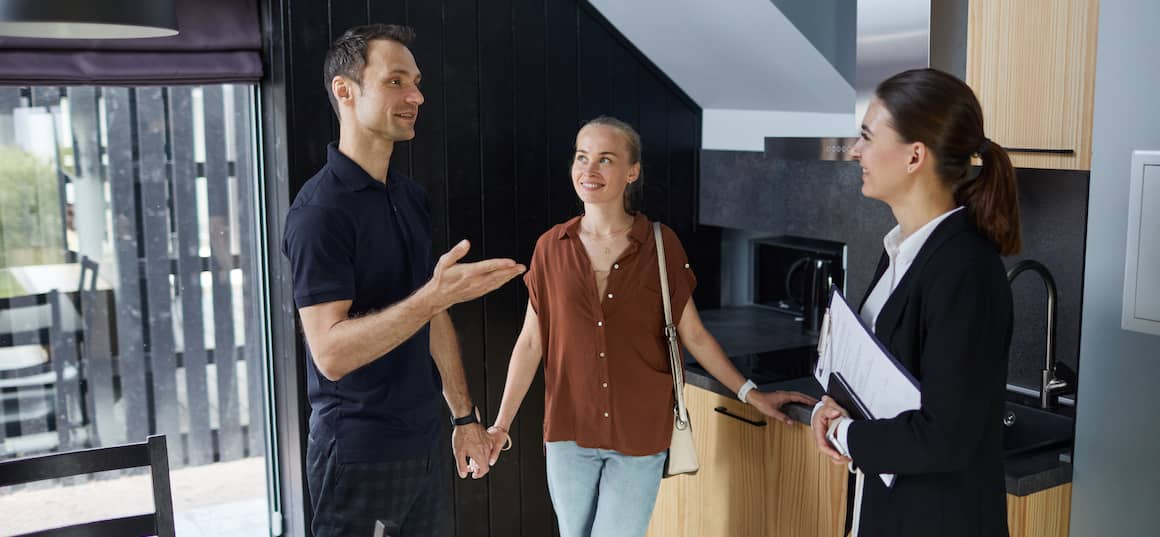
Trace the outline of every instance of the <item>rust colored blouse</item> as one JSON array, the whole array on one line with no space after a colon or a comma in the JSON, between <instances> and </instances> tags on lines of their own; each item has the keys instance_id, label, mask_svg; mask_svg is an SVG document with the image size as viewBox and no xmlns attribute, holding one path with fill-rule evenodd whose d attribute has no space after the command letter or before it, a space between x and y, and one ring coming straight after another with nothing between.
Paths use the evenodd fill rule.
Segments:
<instances>
[{"instance_id":1,"label":"rust colored blouse","mask_svg":"<svg viewBox=\"0 0 1160 537\"><path fill-rule=\"evenodd\" d=\"M546 392L544 430L545 441L573 441L584 447L614 450L627 455L640 456L658 453L668 448L672 434L674 398L669 360L663 332L664 318L654 234L649 219L637 212L629 234L629 246L612 265L603 302L598 296L594 271L579 235L580 216L552 227L538 239L530 266L524 277L532 306L538 315L545 356L545 378ZM676 325L697 282L676 233L662 225L673 317Z\"/></svg>"}]
</instances>

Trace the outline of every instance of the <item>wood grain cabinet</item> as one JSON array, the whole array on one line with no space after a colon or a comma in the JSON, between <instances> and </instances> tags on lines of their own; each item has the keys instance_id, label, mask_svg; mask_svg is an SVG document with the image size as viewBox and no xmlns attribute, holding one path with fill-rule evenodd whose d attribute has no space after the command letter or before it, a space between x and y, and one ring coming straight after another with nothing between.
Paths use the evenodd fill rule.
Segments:
<instances>
[{"instance_id":1,"label":"wood grain cabinet","mask_svg":"<svg viewBox=\"0 0 1160 537\"><path fill-rule=\"evenodd\" d=\"M1098 0L971 0L969 5L966 79L977 95L982 105L987 136L1010 150L1015 167L1089 170L1091 157L1092 107L1094 91L1098 6ZM1051 151L1072 151L1068 154L1058 154Z\"/></svg>"},{"instance_id":2,"label":"wood grain cabinet","mask_svg":"<svg viewBox=\"0 0 1160 537\"><path fill-rule=\"evenodd\" d=\"M766 532L760 535L812 537L840 537L844 528L847 493L848 471L846 465L837 465L817 451L811 429L807 425L799 424L789 427L779 423L771 423L768 432L766 475Z\"/></svg>"},{"instance_id":3,"label":"wood grain cabinet","mask_svg":"<svg viewBox=\"0 0 1160 537\"><path fill-rule=\"evenodd\" d=\"M792 426L771 422L751 407L735 399L690 386L685 391L701 467L697 475L676 477L663 480L647 537L842 537L846 508L847 470L817 453L810 429L801 423ZM1008 523L1011 537L1067 537L1069 529L1070 483L1022 497L1007 495Z\"/></svg>"},{"instance_id":4,"label":"wood grain cabinet","mask_svg":"<svg viewBox=\"0 0 1160 537\"><path fill-rule=\"evenodd\" d=\"M686 396L701 468L696 475L669 478L663 481L648 533L648 537L751 535L763 535L765 500L766 430L771 425L757 426L742 419L763 423L765 418L751 407L738 401L696 387L687 387ZM740 419L718 412L715 408L721 408Z\"/></svg>"},{"instance_id":5,"label":"wood grain cabinet","mask_svg":"<svg viewBox=\"0 0 1160 537\"><path fill-rule=\"evenodd\" d=\"M699 388L689 387L686 392L701 468L697 475L670 478L663 481L648 533L649 537L785 536L799 537L836 536L840 533L845 509L845 468L833 465L817 454L808 428L800 423L791 427L770 421L754 409L736 399L719 395Z\"/></svg>"},{"instance_id":6,"label":"wood grain cabinet","mask_svg":"<svg viewBox=\"0 0 1160 537\"><path fill-rule=\"evenodd\" d=\"M1069 483L1021 497L1007 494L1008 525L1010 537L1067 537L1069 533L1071 490L1071 484Z\"/></svg>"}]
</instances>

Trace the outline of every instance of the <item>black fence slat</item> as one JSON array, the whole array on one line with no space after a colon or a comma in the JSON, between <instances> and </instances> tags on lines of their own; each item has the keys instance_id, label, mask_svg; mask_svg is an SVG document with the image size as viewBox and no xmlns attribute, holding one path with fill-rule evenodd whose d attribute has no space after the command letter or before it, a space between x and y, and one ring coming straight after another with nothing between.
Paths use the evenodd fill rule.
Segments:
<instances>
[{"instance_id":1,"label":"black fence slat","mask_svg":"<svg viewBox=\"0 0 1160 537\"><path fill-rule=\"evenodd\" d=\"M31 88L31 106L36 107L48 107L59 106L61 95L60 89L57 87L36 86Z\"/></svg>"},{"instance_id":2,"label":"black fence slat","mask_svg":"<svg viewBox=\"0 0 1160 537\"><path fill-rule=\"evenodd\" d=\"M199 252L198 205L194 156L194 120L192 102L192 89L188 87L170 87L171 144L174 206L177 241L176 278L181 304L182 361L185 374L189 426L188 445L188 458L191 465L213 463L214 451L210 421L210 411L207 372L208 359L205 338L204 313L202 305L203 289L201 279L203 261Z\"/></svg>"},{"instance_id":3,"label":"black fence slat","mask_svg":"<svg viewBox=\"0 0 1160 537\"><path fill-rule=\"evenodd\" d=\"M51 319L49 353L51 365L55 378L53 389L55 417L55 426L58 441L57 450L66 451L72 448L71 436L73 421L70 416L79 414L79 390L76 375L77 354L75 329L80 328L74 323L66 327L62 321L62 316L76 314L73 304L62 297L58 290L52 290L48 296Z\"/></svg>"},{"instance_id":4,"label":"black fence slat","mask_svg":"<svg viewBox=\"0 0 1160 537\"><path fill-rule=\"evenodd\" d=\"M264 454L265 438L265 419L264 406L265 396L264 353L261 342L262 321L258 313L260 290L255 284L259 273L258 253L256 249L257 232L254 215L254 191L256 187L253 168L254 142L252 136L254 125L252 113L252 92L247 86L233 86L233 117L235 153L235 177L240 258L239 262L243 272L242 290L244 327L243 355L245 360L248 421L246 440L248 456L258 456Z\"/></svg>"},{"instance_id":5,"label":"black fence slat","mask_svg":"<svg viewBox=\"0 0 1160 537\"><path fill-rule=\"evenodd\" d=\"M117 427L117 418L114 412L115 398L113 379L113 363L112 338L110 319L113 309L111 302L112 292L83 290L79 292L85 329L83 373L87 385L86 402L88 413L90 436L90 444L96 446L107 446L123 442L124 430Z\"/></svg>"},{"instance_id":6,"label":"black fence slat","mask_svg":"<svg viewBox=\"0 0 1160 537\"><path fill-rule=\"evenodd\" d=\"M108 174L112 216L112 241L115 251L117 300L116 317L118 357L117 366L121 379L122 406L124 411L126 441L140 440L150 433L148 389L144 351L142 302L138 261L137 197L132 135L133 131L131 89L123 88L108 88L103 90L106 106Z\"/></svg>"},{"instance_id":7,"label":"black fence slat","mask_svg":"<svg viewBox=\"0 0 1160 537\"><path fill-rule=\"evenodd\" d=\"M154 432L176 439L180 439L180 426L177 396L175 344L173 330L172 302L173 298L168 264L153 261L170 258L170 251L168 178L166 172L166 110L164 89L157 87L136 89L136 113L141 222L141 239L143 243L147 319L145 324L149 337L146 355L150 365L154 424ZM180 442L175 442L169 452L172 461L184 460Z\"/></svg>"},{"instance_id":8,"label":"black fence slat","mask_svg":"<svg viewBox=\"0 0 1160 537\"><path fill-rule=\"evenodd\" d=\"M240 428L239 391L237 383L236 354L233 315L233 303L230 265L232 261L230 207L226 139L224 95L223 86L204 86L203 92L205 131L206 189L207 193L214 314L214 361L218 379L217 406L219 421L218 438L220 461L239 459L244 455L243 441Z\"/></svg>"}]
</instances>

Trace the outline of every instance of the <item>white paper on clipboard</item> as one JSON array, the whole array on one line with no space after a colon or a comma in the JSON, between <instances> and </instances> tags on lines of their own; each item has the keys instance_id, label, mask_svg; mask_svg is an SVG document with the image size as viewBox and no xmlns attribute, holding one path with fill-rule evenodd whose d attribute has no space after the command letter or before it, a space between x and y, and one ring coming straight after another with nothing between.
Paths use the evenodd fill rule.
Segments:
<instances>
[{"instance_id":1,"label":"white paper on clipboard","mask_svg":"<svg viewBox=\"0 0 1160 537\"><path fill-rule=\"evenodd\" d=\"M818 345L819 359L814 371L815 377L824 388L831 385L831 374L841 380L869 419L887 419L895 417L902 412L920 408L921 396L918 383L882 345L835 287L831 290L830 305L822 326ZM895 477L892 473L878 475L888 487L892 486Z\"/></svg>"}]
</instances>

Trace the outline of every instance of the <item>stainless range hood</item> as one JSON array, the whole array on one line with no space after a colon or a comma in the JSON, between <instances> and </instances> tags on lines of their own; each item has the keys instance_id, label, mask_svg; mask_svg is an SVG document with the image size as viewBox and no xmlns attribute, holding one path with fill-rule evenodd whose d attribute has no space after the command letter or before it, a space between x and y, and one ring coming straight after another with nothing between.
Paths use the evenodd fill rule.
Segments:
<instances>
[{"instance_id":1,"label":"stainless range hood","mask_svg":"<svg viewBox=\"0 0 1160 537\"><path fill-rule=\"evenodd\" d=\"M839 161L852 160L848 153L856 141L864 113L878 83L895 74L909 69L935 67L965 80L967 36L968 0L857 0L856 74L855 79L856 102L852 104L855 111L849 137L819 138L778 137L765 139L765 151L768 156L786 160L808 160Z\"/></svg>"}]
</instances>

